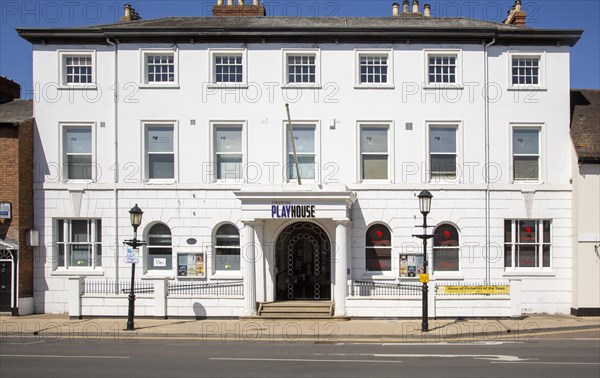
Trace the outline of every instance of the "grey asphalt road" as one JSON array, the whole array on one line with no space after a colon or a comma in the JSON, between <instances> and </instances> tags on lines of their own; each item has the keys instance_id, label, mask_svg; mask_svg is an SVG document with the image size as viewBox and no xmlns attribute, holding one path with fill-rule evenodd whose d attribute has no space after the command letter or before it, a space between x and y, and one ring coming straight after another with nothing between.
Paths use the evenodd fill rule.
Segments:
<instances>
[{"instance_id":1,"label":"grey asphalt road","mask_svg":"<svg viewBox=\"0 0 600 378\"><path fill-rule=\"evenodd\" d=\"M597 333L580 332L569 337L559 333L555 338L529 339L522 341L478 341L467 343L379 343L249 342L232 339L226 342L184 338L130 338L122 335L106 338L4 336L0 341L0 374L2 378L21 377L193 377L510 377L600 377L600 340Z\"/></svg>"}]
</instances>

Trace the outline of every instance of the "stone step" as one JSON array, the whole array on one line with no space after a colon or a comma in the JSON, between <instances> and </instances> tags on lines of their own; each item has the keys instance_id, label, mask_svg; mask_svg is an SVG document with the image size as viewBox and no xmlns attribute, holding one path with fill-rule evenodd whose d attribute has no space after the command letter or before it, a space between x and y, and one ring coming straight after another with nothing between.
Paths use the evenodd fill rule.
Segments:
<instances>
[{"instance_id":1,"label":"stone step","mask_svg":"<svg viewBox=\"0 0 600 378\"><path fill-rule=\"evenodd\" d=\"M262 307L260 311L264 313L268 312L273 313L273 312L292 313L298 312L299 313L322 313L329 314L330 310L329 311L330 307L287 307L280 306L276 307Z\"/></svg>"},{"instance_id":2,"label":"stone step","mask_svg":"<svg viewBox=\"0 0 600 378\"><path fill-rule=\"evenodd\" d=\"M294 319L323 319L333 317L333 301L280 301L278 302L269 302L261 303L258 310L258 316L261 318Z\"/></svg>"}]
</instances>

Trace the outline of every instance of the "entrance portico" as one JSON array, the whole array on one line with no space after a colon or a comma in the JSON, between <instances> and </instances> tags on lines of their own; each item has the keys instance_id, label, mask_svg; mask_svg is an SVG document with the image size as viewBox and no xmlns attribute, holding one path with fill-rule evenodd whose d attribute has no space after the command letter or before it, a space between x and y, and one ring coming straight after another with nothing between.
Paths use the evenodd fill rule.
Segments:
<instances>
[{"instance_id":1,"label":"entrance portico","mask_svg":"<svg viewBox=\"0 0 600 378\"><path fill-rule=\"evenodd\" d=\"M350 249L348 245L352 209L357 197L344 186L324 190L316 186L306 186L290 188L261 187L249 187L234 194L241 201L243 230L241 236L242 272L244 279L244 316L256 316L257 302L270 302L278 300L333 300L335 304L335 315L344 316L347 291L348 265Z\"/></svg>"}]
</instances>

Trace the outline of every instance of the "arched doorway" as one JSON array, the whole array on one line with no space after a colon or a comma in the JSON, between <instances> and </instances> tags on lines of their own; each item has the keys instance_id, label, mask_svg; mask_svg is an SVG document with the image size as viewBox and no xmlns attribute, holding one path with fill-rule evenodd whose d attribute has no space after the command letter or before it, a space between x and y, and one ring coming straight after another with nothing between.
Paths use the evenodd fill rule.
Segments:
<instances>
[{"instance_id":1,"label":"arched doorway","mask_svg":"<svg viewBox=\"0 0 600 378\"><path fill-rule=\"evenodd\" d=\"M277 268L276 281L276 300L331 300L331 244L329 238L322 228L315 224L307 222L298 222L286 227L279 236L276 243L276 264Z\"/></svg>"}]
</instances>

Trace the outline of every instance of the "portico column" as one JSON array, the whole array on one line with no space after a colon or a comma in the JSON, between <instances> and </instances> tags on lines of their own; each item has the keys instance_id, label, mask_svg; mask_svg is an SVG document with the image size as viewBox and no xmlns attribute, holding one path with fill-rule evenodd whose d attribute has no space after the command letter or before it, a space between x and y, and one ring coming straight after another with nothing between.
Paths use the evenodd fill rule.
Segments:
<instances>
[{"instance_id":1,"label":"portico column","mask_svg":"<svg viewBox=\"0 0 600 378\"><path fill-rule=\"evenodd\" d=\"M256 316L256 283L255 260L255 236L254 223L252 222L243 222L244 226L241 241L241 260L243 279L244 307L243 314L245 316Z\"/></svg>"},{"instance_id":2,"label":"portico column","mask_svg":"<svg viewBox=\"0 0 600 378\"><path fill-rule=\"evenodd\" d=\"M335 306L335 316L346 316L347 280L348 258L348 227L351 221L347 220L335 220L336 225L335 242L335 255L334 253L335 269L334 296Z\"/></svg>"},{"instance_id":3,"label":"portico column","mask_svg":"<svg viewBox=\"0 0 600 378\"><path fill-rule=\"evenodd\" d=\"M255 247L254 251L255 257L256 289L256 301L260 303L266 301L265 274L266 276L265 267L266 262L264 252L263 243L263 235L264 223L261 221L256 221L253 226L255 233L255 241L254 245Z\"/></svg>"}]
</instances>

